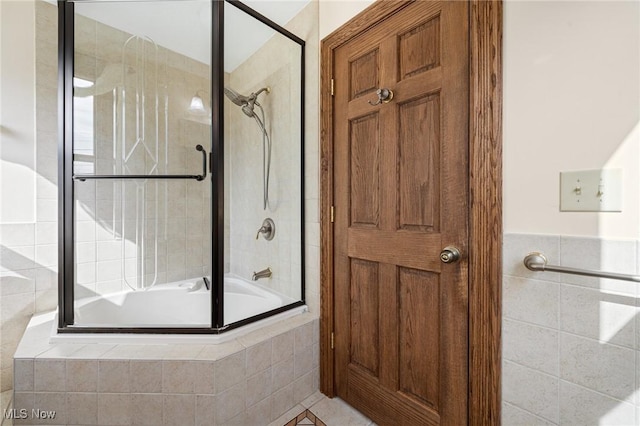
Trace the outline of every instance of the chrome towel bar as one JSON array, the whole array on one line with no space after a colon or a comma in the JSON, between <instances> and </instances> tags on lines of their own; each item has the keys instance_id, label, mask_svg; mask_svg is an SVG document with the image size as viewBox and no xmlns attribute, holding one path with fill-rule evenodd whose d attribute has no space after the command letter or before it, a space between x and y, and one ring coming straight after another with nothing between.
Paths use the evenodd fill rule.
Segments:
<instances>
[{"instance_id":1,"label":"chrome towel bar","mask_svg":"<svg viewBox=\"0 0 640 426\"><path fill-rule=\"evenodd\" d=\"M640 276L636 275L623 274L600 271L588 270L547 264L547 260L543 253L536 252L527 254L523 261L524 265L530 270L535 271L546 271L571 274L585 276L614 279L627 281L640 282Z\"/></svg>"}]
</instances>

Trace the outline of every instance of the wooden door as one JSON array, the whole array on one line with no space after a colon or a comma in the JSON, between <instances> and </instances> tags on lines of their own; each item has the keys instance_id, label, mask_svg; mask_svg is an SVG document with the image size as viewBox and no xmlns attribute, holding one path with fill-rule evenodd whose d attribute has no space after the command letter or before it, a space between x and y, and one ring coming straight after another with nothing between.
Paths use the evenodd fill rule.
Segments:
<instances>
[{"instance_id":1,"label":"wooden door","mask_svg":"<svg viewBox=\"0 0 640 426\"><path fill-rule=\"evenodd\" d=\"M337 395L382 425L461 425L467 423L468 367L468 138L469 118L468 11L466 2L417 1L337 48L334 57L334 194L335 214L334 233L335 379ZM463 254L457 263L443 264L440 259L440 251L451 244ZM376 91L382 87L393 91L393 99L376 105Z\"/></svg>"}]
</instances>

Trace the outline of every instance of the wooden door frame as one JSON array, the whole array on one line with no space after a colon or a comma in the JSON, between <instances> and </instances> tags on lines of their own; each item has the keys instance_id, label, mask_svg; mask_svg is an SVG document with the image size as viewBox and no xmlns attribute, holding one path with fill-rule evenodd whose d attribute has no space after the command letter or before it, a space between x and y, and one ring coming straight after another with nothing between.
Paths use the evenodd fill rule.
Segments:
<instances>
[{"instance_id":1,"label":"wooden door frame","mask_svg":"<svg viewBox=\"0 0 640 426\"><path fill-rule=\"evenodd\" d=\"M469 425L496 425L500 423L501 392L501 308L502 242L502 0L469 0L469 90L469 207L469 390L468 401ZM334 327L333 278L333 228L330 214L333 203L333 99L331 93L335 49L416 0L379 0L324 39L321 44L320 96L321 100L321 160L320 229L321 233L320 391L331 397L335 396L334 367L334 353L331 347Z\"/></svg>"}]
</instances>

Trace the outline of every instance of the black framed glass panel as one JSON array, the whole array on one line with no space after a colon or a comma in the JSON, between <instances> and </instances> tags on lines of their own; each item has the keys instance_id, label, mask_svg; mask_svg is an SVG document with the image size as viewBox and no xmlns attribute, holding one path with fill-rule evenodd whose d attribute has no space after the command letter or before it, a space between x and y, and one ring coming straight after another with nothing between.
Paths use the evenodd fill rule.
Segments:
<instances>
[{"instance_id":1,"label":"black framed glass panel","mask_svg":"<svg viewBox=\"0 0 640 426\"><path fill-rule=\"evenodd\" d=\"M65 332L218 333L304 304L304 218L303 213L304 41L241 3L204 0L106 1L59 1L60 55L60 301L59 330Z\"/></svg>"},{"instance_id":2,"label":"black framed glass panel","mask_svg":"<svg viewBox=\"0 0 640 426\"><path fill-rule=\"evenodd\" d=\"M302 288L303 282L302 256L303 252L303 93L302 76L303 42L279 31L237 2L225 7L224 103L225 197L225 324L229 324L300 302L303 298Z\"/></svg>"}]
</instances>

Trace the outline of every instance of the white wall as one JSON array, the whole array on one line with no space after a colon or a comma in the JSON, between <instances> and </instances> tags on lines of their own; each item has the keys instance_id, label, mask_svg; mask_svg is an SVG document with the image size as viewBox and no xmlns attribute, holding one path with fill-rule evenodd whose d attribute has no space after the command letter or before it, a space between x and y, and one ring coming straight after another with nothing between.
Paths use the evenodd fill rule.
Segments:
<instances>
[{"instance_id":1,"label":"white wall","mask_svg":"<svg viewBox=\"0 0 640 426\"><path fill-rule=\"evenodd\" d=\"M0 205L0 223L22 223L35 221L35 152L34 112L35 70L35 6L33 1L10 1L2 0L0 4L0 94L0 191L2 198Z\"/></svg>"},{"instance_id":2,"label":"white wall","mask_svg":"<svg viewBox=\"0 0 640 426\"><path fill-rule=\"evenodd\" d=\"M38 261L45 261L46 251L36 249L35 242L44 242L51 234L42 223L36 223L47 216L49 210L45 204L37 203L36 182L38 175L36 164L35 94L36 90L35 61L36 38L35 33L35 1L13 1L1 0L0 5L0 230L0 392L12 388L12 358L13 352L30 316L36 307L45 304L49 293L45 289L49 278L48 269L38 267ZM35 285L39 277L41 286ZM53 205L54 216L57 211Z\"/></svg>"},{"instance_id":3,"label":"white wall","mask_svg":"<svg viewBox=\"0 0 640 426\"><path fill-rule=\"evenodd\" d=\"M350 0L346 1L330 0L319 0L319 36L321 40L359 13L374 2L374 0Z\"/></svg>"},{"instance_id":4,"label":"white wall","mask_svg":"<svg viewBox=\"0 0 640 426\"><path fill-rule=\"evenodd\" d=\"M536 233L627 238L640 237L639 203L640 131L638 127L640 112L640 2L506 2L504 13L504 181L504 232ZM559 211L559 172L564 171L597 169L602 168L623 168L623 213L571 213Z\"/></svg>"}]
</instances>

